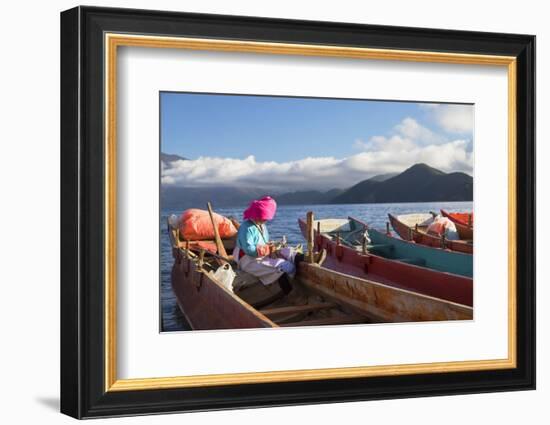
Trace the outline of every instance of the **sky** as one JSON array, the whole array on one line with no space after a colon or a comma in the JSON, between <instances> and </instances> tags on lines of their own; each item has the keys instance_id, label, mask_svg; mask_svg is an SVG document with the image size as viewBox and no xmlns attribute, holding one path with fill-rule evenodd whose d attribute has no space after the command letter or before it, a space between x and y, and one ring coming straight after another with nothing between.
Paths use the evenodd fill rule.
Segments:
<instances>
[{"instance_id":1,"label":"sky","mask_svg":"<svg viewBox=\"0 0 550 425\"><path fill-rule=\"evenodd\" d=\"M446 172L461 171L472 175L473 159L473 105L467 105L385 101L283 97L161 92L161 152L183 156L189 161L180 161L162 169L162 184L193 187L208 186L235 186L298 190L344 188L378 174L400 172L420 161Z\"/></svg>"}]
</instances>

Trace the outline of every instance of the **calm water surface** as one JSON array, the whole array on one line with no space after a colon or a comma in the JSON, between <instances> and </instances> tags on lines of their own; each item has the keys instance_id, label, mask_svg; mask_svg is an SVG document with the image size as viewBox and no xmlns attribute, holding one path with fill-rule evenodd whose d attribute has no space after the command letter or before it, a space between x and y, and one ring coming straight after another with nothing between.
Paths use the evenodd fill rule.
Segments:
<instances>
[{"instance_id":1,"label":"calm water surface","mask_svg":"<svg viewBox=\"0 0 550 425\"><path fill-rule=\"evenodd\" d=\"M327 205L305 205L279 206L275 219L267 224L272 239L279 240L285 235L290 244L305 243L297 223L298 218L305 218L307 211L314 211L316 219L333 218L344 218L352 216L368 223L371 227L384 230L387 222L387 214L425 213L442 209L453 211L472 211L472 202L457 202L439 203L365 204ZM179 215L183 211L175 210L162 210L160 220L161 244L160 262L162 323L162 331L174 331L189 330L188 325L177 307L176 300L171 288L170 275L173 260L168 236L166 228L166 219L171 214ZM222 208L216 209L217 213L227 216L234 216L240 220L246 206L235 208Z\"/></svg>"}]
</instances>

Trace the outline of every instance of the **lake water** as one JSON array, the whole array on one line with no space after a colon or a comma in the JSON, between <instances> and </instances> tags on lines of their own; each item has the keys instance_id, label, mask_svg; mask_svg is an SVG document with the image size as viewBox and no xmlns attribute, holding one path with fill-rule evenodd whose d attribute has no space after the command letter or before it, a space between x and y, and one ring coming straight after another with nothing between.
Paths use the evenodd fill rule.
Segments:
<instances>
[{"instance_id":1,"label":"lake water","mask_svg":"<svg viewBox=\"0 0 550 425\"><path fill-rule=\"evenodd\" d=\"M333 218L344 218L352 216L368 223L371 227L384 230L386 226L388 212L396 215L410 213L436 211L443 209L450 211L471 211L473 202L435 202L433 203L364 204L326 205L282 205L278 207L276 217L268 225L271 239L279 240L285 235L289 244L305 243L297 223L298 218L305 218L307 211L314 211L316 219ZM189 326L177 306L175 297L171 289L170 274L173 260L166 225L167 217L172 214L180 215L183 211L169 210L162 210L160 218L161 248L160 259L162 326L162 331L175 331L188 330ZM245 206L236 208L223 208L215 209L216 212L225 216L233 216L241 220Z\"/></svg>"}]
</instances>

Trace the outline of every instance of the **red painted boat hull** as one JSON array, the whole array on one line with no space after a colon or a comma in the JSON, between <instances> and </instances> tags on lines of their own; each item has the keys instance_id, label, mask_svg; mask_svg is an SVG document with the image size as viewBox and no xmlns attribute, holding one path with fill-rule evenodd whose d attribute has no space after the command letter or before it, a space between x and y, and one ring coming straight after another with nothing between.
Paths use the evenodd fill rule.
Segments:
<instances>
[{"instance_id":1,"label":"red painted boat hull","mask_svg":"<svg viewBox=\"0 0 550 425\"><path fill-rule=\"evenodd\" d=\"M461 215L457 217L455 214L448 212L444 210L441 211L442 216L446 217L452 221L455 225L461 239L469 240L473 240L473 227L464 222L460 218L458 218L465 214L459 213Z\"/></svg>"},{"instance_id":2,"label":"red painted boat hull","mask_svg":"<svg viewBox=\"0 0 550 425\"><path fill-rule=\"evenodd\" d=\"M410 241L432 247L442 249L442 242L440 238L418 231L402 222L396 217L390 214L388 214L391 226L395 231L403 240ZM462 241L445 240L445 248L455 251L469 254L473 254L473 244L466 243Z\"/></svg>"},{"instance_id":3,"label":"red painted boat hull","mask_svg":"<svg viewBox=\"0 0 550 425\"><path fill-rule=\"evenodd\" d=\"M439 298L468 306L473 306L473 279L466 277L437 271L389 259L369 253L365 255L350 247L339 245L324 234L319 234L315 228L314 233L314 241L316 250L327 249L327 258L322 267L342 273L369 280ZM300 219L299 223L302 233L306 235L306 223Z\"/></svg>"},{"instance_id":4,"label":"red painted boat hull","mask_svg":"<svg viewBox=\"0 0 550 425\"><path fill-rule=\"evenodd\" d=\"M268 328L277 326L276 324L215 282L206 274L197 270L197 266L195 262L187 258L180 249L174 248L174 263L172 268L171 277L172 288L175 294L180 309L193 329L200 330L225 329Z\"/></svg>"}]
</instances>

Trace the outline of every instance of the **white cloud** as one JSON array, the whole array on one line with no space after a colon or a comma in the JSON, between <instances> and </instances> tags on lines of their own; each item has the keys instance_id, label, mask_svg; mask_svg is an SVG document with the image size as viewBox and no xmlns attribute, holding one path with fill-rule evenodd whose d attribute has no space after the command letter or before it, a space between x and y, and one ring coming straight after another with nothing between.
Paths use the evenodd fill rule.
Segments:
<instances>
[{"instance_id":1,"label":"white cloud","mask_svg":"<svg viewBox=\"0 0 550 425\"><path fill-rule=\"evenodd\" d=\"M371 150L374 148L383 148L393 150L402 150L402 148L410 148L412 144L419 145L424 145L444 143L450 141L445 137L436 133L420 124L414 119L410 117L406 117L398 124L394 126L390 137L380 136L373 136L366 142L360 139L354 141L354 148L361 150Z\"/></svg>"},{"instance_id":2,"label":"white cloud","mask_svg":"<svg viewBox=\"0 0 550 425\"><path fill-rule=\"evenodd\" d=\"M347 179L343 176L337 175L340 171L339 167L343 161L332 157L310 157L297 161L292 161L280 163L270 161L258 162L253 155L243 159L211 157L201 157L195 160L178 161L173 163L171 167L162 170L162 184L171 185L198 187L203 186L233 186L237 185L251 187L277 188L292 187L296 185L300 187L324 187L328 182L341 180L336 185Z\"/></svg>"},{"instance_id":3,"label":"white cloud","mask_svg":"<svg viewBox=\"0 0 550 425\"><path fill-rule=\"evenodd\" d=\"M424 105L424 109L430 112L438 125L446 132L465 135L470 133L470 137L473 130L474 120L474 109L472 105L457 105L435 104Z\"/></svg>"},{"instance_id":4,"label":"white cloud","mask_svg":"<svg viewBox=\"0 0 550 425\"><path fill-rule=\"evenodd\" d=\"M354 144L355 148L363 150L363 154L347 159L352 163L360 163L364 165L368 163L370 167L380 169L375 173L399 172L413 164L422 162L446 172L461 171L472 174L473 165L473 157L470 147L470 141L461 139L452 141L424 127L412 118L407 117L393 128L393 133L389 136L373 136L368 141L356 140ZM437 109L440 105L432 105Z\"/></svg>"},{"instance_id":5,"label":"white cloud","mask_svg":"<svg viewBox=\"0 0 550 425\"><path fill-rule=\"evenodd\" d=\"M388 138L381 136L374 136L366 142L359 139L355 141L354 146L357 149L370 152L377 151L387 151L396 153L411 150L416 145L410 140L397 135L395 135Z\"/></svg>"},{"instance_id":6,"label":"white cloud","mask_svg":"<svg viewBox=\"0 0 550 425\"><path fill-rule=\"evenodd\" d=\"M407 117L399 124L395 126L394 130L404 137L419 142L426 144L440 143L446 140L443 137L433 132L429 129L421 125L415 120L413 118Z\"/></svg>"},{"instance_id":7,"label":"white cloud","mask_svg":"<svg viewBox=\"0 0 550 425\"><path fill-rule=\"evenodd\" d=\"M301 160L280 163L272 162L259 162L252 156L243 159L202 157L195 160L179 161L173 164L171 168L163 169L162 184L193 187L214 186L233 186L258 187L280 191L287 191L311 189L326 190L332 188L344 188L377 174L400 172L416 163L423 162L443 171L463 171L472 173L472 153L467 151L468 141L460 140L437 145L417 146L406 139L395 137L387 140L378 139L372 143L370 150L341 159L330 157L309 157Z\"/></svg>"},{"instance_id":8,"label":"white cloud","mask_svg":"<svg viewBox=\"0 0 550 425\"><path fill-rule=\"evenodd\" d=\"M360 181L378 174L400 172L414 164L422 162L446 172L459 171L472 173L473 159L468 140L463 139L451 141L422 126L410 116L394 127L389 136L374 136L366 141L359 139L352 145L361 152L345 158L325 157L309 157L289 162L259 161L252 155L242 159L236 158L203 157L193 160L183 160L172 162L170 168L162 166L162 184L193 187L216 186L234 186L257 187L279 191L288 191L310 189L327 190L333 188L346 188Z\"/></svg>"},{"instance_id":9,"label":"white cloud","mask_svg":"<svg viewBox=\"0 0 550 425\"><path fill-rule=\"evenodd\" d=\"M364 152L353 156L347 159L348 166L359 169L375 170L372 175L377 174L402 171L409 166L422 162L446 172L460 171L472 174L473 164L473 154L468 150L469 140L457 140L439 144L420 146L408 139L404 139L399 136L394 136L387 138L379 136L364 144L369 146Z\"/></svg>"}]
</instances>

